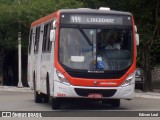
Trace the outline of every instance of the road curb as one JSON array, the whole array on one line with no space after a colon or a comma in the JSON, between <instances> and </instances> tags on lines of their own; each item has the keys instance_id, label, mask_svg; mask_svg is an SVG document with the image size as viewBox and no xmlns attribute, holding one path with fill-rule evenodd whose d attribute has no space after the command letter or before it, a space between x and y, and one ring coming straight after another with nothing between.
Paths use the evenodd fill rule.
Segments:
<instances>
[{"instance_id":1,"label":"road curb","mask_svg":"<svg viewBox=\"0 0 160 120\"><path fill-rule=\"evenodd\" d=\"M26 87L22 87L8 86L0 86L0 91L4 91L15 92L32 92L34 91L30 89L32 88Z\"/></svg>"},{"instance_id":2,"label":"road curb","mask_svg":"<svg viewBox=\"0 0 160 120\"><path fill-rule=\"evenodd\" d=\"M147 98L156 99L160 99L160 93L135 93L135 97L142 98Z\"/></svg>"}]
</instances>

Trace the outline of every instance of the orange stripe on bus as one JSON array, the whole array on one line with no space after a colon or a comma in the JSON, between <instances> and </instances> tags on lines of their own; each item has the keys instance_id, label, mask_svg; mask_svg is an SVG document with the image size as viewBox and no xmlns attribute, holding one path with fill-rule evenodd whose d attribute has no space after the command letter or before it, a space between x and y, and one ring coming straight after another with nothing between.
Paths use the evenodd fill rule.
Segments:
<instances>
[{"instance_id":1,"label":"orange stripe on bus","mask_svg":"<svg viewBox=\"0 0 160 120\"><path fill-rule=\"evenodd\" d=\"M57 12L50 14L49 15L39 19L39 20L36 21L31 24L31 27L33 27L45 22L46 22L53 19L57 16Z\"/></svg>"}]
</instances>

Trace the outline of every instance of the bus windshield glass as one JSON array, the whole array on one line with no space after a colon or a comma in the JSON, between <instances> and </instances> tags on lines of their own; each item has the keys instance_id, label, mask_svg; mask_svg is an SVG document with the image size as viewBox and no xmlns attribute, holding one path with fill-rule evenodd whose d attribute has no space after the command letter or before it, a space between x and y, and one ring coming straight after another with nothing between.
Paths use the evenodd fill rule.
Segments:
<instances>
[{"instance_id":1,"label":"bus windshield glass","mask_svg":"<svg viewBox=\"0 0 160 120\"><path fill-rule=\"evenodd\" d=\"M85 70L104 70L102 71L109 70L122 70L130 66L132 62L132 53L133 49L132 44L132 31L131 27L118 27L112 26L114 27L98 28L92 28L90 29L74 27L72 28L65 27L60 29L59 53L59 59L60 63L67 67L68 69Z\"/></svg>"}]
</instances>

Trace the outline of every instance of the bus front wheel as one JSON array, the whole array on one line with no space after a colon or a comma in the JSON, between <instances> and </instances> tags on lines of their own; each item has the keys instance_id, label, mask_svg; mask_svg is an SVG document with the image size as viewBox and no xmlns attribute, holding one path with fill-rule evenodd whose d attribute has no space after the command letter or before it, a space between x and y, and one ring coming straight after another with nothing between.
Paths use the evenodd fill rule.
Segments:
<instances>
[{"instance_id":1,"label":"bus front wheel","mask_svg":"<svg viewBox=\"0 0 160 120\"><path fill-rule=\"evenodd\" d=\"M35 90L34 89L35 94L34 92L35 98L35 103L42 103L42 98L40 94L37 94L39 93Z\"/></svg>"},{"instance_id":2,"label":"bus front wheel","mask_svg":"<svg viewBox=\"0 0 160 120\"><path fill-rule=\"evenodd\" d=\"M107 104L109 104L113 107L120 107L120 99L105 99L107 100L103 100L102 103Z\"/></svg>"},{"instance_id":3,"label":"bus front wheel","mask_svg":"<svg viewBox=\"0 0 160 120\"><path fill-rule=\"evenodd\" d=\"M52 109L55 110L59 109L61 106L60 100L56 98L52 98Z\"/></svg>"}]
</instances>

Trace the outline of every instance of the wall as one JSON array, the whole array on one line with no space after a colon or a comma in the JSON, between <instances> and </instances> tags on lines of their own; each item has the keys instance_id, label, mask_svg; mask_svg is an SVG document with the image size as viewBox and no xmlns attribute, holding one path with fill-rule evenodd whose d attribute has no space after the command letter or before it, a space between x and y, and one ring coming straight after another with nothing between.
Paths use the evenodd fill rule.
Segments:
<instances>
[{"instance_id":1,"label":"wall","mask_svg":"<svg viewBox=\"0 0 160 120\"><path fill-rule=\"evenodd\" d=\"M154 70L153 68L151 75L152 73L152 87L155 88L160 88L160 66L158 67L154 67Z\"/></svg>"}]
</instances>

